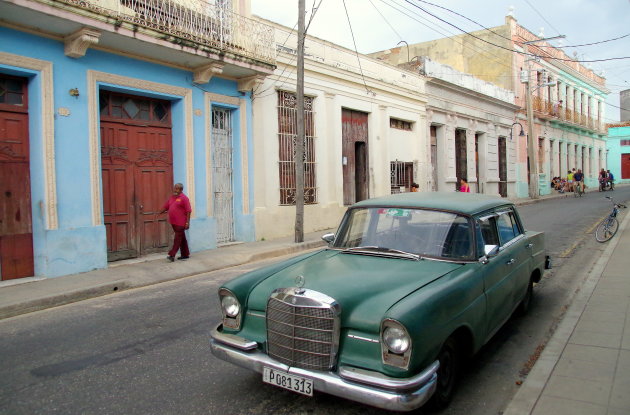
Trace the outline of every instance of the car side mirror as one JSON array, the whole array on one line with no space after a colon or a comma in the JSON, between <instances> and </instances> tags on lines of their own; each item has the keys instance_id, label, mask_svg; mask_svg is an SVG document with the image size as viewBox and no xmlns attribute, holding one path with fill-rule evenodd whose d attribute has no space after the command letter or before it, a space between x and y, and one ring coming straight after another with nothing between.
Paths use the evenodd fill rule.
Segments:
<instances>
[{"instance_id":1,"label":"car side mirror","mask_svg":"<svg viewBox=\"0 0 630 415\"><path fill-rule=\"evenodd\" d=\"M499 246L497 245L485 245L484 248L484 252L486 256L492 256L497 254L499 250Z\"/></svg>"},{"instance_id":2,"label":"car side mirror","mask_svg":"<svg viewBox=\"0 0 630 415\"><path fill-rule=\"evenodd\" d=\"M330 233L322 236L321 239L328 243L328 244L332 243L335 237L335 235L334 233Z\"/></svg>"}]
</instances>

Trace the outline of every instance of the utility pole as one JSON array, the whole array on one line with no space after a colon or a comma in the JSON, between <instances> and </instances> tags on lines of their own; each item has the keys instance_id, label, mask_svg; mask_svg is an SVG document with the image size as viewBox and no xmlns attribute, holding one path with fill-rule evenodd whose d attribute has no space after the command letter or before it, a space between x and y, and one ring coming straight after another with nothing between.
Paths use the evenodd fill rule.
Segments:
<instances>
[{"instance_id":1,"label":"utility pole","mask_svg":"<svg viewBox=\"0 0 630 415\"><path fill-rule=\"evenodd\" d=\"M539 186L538 164L536 161L536 157L535 150L537 147L535 143L533 113L531 93L532 94L530 82L531 74L531 58L527 58L527 75L525 79L526 93L526 100L527 122L528 129L527 140L527 149L529 169L529 184L528 189L530 198L535 199L539 198L539 193L538 184ZM526 42L524 45L525 52L528 53L528 48Z\"/></svg>"},{"instance_id":2,"label":"utility pole","mask_svg":"<svg viewBox=\"0 0 630 415\"><path fill-rule=\"evenodd\" d=\"M297 57L297 131L295 146L295 154L294 159L295 165L296 187L295 200L296 206L295 229L295 243L303 242L304 238L304 156L305 152L304 148L305 134L304 105L304 52L305 30L305 0L299 0L298 5L298 34Z\"/></svg>"}]
</instances>

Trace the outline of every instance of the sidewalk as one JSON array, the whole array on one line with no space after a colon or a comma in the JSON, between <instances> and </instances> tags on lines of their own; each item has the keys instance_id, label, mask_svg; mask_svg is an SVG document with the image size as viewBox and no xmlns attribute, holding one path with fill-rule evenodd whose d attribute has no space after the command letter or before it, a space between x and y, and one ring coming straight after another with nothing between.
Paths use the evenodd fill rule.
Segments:
<instances>
[{"instance_id":1,"label":"sidewalk","mask_svg":"<svg viewBox=\"0 0 630 415\"><path fill-rule=\"evenodd\" d=\"M610 241L595 265L533 368L505 411L503 415L625 415L630 414L630 272L630 256L627 251L630 244L630 214L625 214L617 234Z\"/></svg>"}]
</instances>

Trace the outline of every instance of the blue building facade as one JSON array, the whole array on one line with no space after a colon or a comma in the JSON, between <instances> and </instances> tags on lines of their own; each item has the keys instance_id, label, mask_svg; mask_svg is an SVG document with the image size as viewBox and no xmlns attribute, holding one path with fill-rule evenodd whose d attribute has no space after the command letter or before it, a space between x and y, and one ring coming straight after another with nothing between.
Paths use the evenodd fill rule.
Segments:
<instances>
[{"instance_id":1,"label":"blue building facade","mask_svg":"<svg viewBox=\"0 0 630 415\"><path fill-rule=\"evenodd\" d=\"M254 240L253 193L253 154L251 89L274 70L272 31L232 10L190 10L190 3L149 16L139 8L151 2L114 2L105 9L102 2L21 2L5 1L0 7L0 14L12 24L0 26L0 93L7 91L0 100L0 116L4 126L0 141L1 183L12 183L21 188L2 191L9 196L2 200L8 226L0 227L0 257L3 280L25 277L55 277L107 267L108 261L164 252L171 238L165 215L157 215L175 183L181 181L194 209L188 236L192 251L211 249L225 242ZM24 166L30 175L25 181L11 177L17 166ZM192 15L206 18L204 25L190 26L184 17ZM236 26L256 29L256 36L239 36ZM31 271L21 263L31 255ZM30 232L32 253L23 237ZM7 248L22 240L16 253ZM218 42L217 28L224 29ZM28 204L31 212L19 210ZM166 14L168 19L156 24Z\"/></svg>"},{"instance_id":2,"label":"blue building facade","mask_svg":"<svg viewBox=\"0 0 630 415\"><path fill-rule=\"evenodd\" d=\"M630 121L608 125L607 150L607 162L608 168L614 176L616 183L630 183Z\"/></svg>"}]
</instances>

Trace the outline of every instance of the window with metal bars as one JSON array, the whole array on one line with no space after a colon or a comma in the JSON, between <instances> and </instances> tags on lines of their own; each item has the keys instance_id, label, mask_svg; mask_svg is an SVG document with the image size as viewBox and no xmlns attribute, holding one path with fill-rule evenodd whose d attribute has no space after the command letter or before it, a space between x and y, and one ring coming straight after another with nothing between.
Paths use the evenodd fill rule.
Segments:
<instances>
[{"instance_id":1,"label":"window with metal bars","mask_svg":"<svg viewBox=\"0 0 630 415\"><path fill-rule=\"evenodd\" d=\"M390 162L390 174L391 194L395 194L405 192L409 192L411 185L414 181L414 162L402 162L397 160Z\"/></svg>"},{"instance_id":2,"label":"window with metal bars","mask_svg":"<svg viewBox=\"0 0 630 415\"><path fill-rule=\"evenodd\" d=\"M278 91L278 122L279 156L280 200L280 205L295 205L296 187L295 160L295 149L297 134L297 99L294 93L283 91ZM304 150L304 204L317 204L317 194L315 168L314 127L313 97L304 97L304 104L305 135Z\"/></svg>"}]
</instances>

